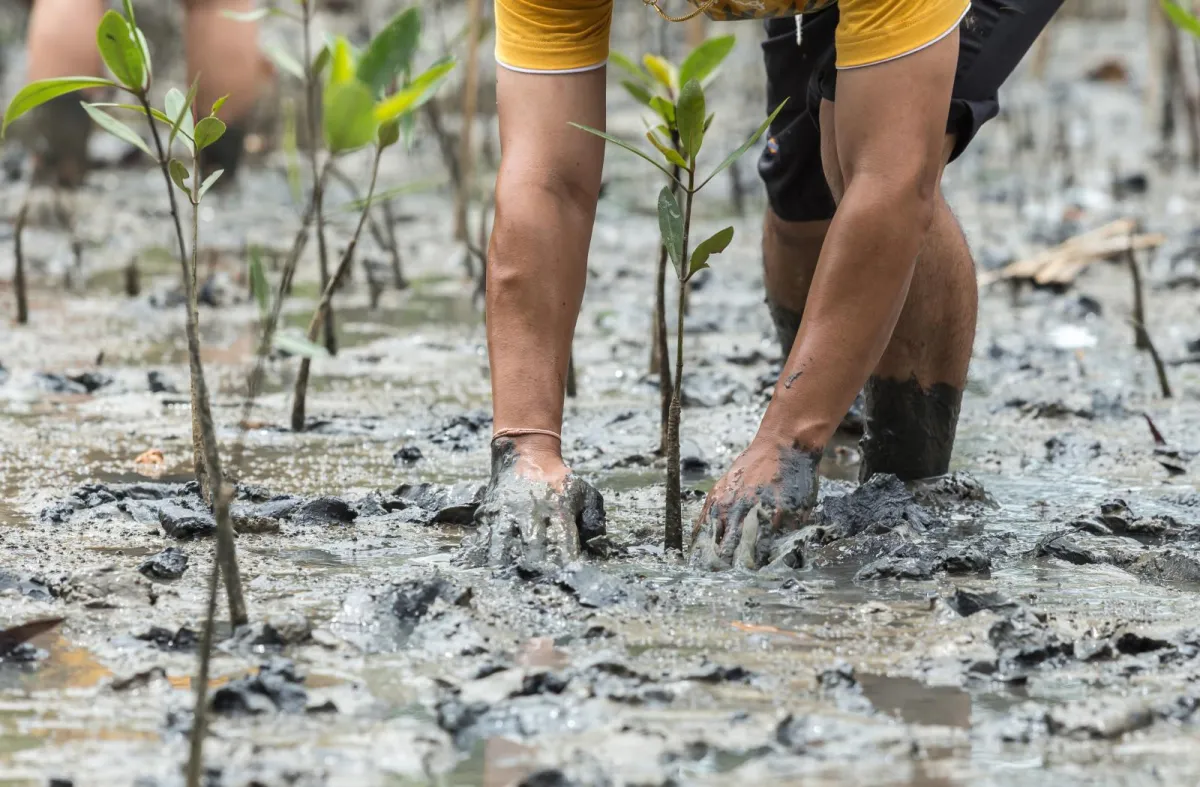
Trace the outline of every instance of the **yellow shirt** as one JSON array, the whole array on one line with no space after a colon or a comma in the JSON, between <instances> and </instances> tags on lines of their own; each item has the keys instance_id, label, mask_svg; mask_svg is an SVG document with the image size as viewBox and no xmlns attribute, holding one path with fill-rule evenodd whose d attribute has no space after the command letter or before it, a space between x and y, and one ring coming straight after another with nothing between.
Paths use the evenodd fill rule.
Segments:
<instances>
[{"instance_id":1,"label":"yellow shirt","mask_svg":"<svg viewBox=\"0 0 1200 787\"><path fill-rule=\"evenodd\" d=\"M549 73L566 73L597 68L606 62L609 49L609 34L614 0L495 0L497 62L513 70ZM935 42L955 28L969 7L969 0L839 0L839 22L835 36L838 69L870 65L903 56ZM836 0L718 0L705 12L714 19L786 16L817 11L832 5ZM688 0L695 5L703 6L703 0ZM664 0L659 0L664 8L672 7Z\"/></svg>"}]
</instances>

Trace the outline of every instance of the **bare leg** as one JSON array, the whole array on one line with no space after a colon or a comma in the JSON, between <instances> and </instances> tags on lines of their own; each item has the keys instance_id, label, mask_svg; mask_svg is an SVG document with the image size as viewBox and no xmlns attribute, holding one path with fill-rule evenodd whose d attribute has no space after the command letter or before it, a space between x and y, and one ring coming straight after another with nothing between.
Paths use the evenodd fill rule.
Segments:
<instances>
[{"instance_id":1,"label":"bare leg","mask_svg":"<svg viewBox=\"0 0 1200 787\"><path fill-rule=\"evenodd\" d=\"M882 359L867 384L866 429L861 476L864 480L877 472L892 473L907 479L940 475L947 471L975 328L977 299L973 262L962 231L939 190L934 218L918 260L905 307ZM767 301L785 354L791 350L829 222L785 222L768 209L764 222L763 259ZM954 149L954 136L945 137L943 162Z\"/></svg>"},{"instance_id":2,"label":"bare leg","mask_svg":"<svg viewBox=\"0 0 1200 787\"><path fill-rule=\"evenodd\" d=\"M860 478L865 480L875 473L892 473L906 480L941 475L948 471L960 405L973 343L977 313L977 289L974 264L962 231L939 190L935 215L910 286L908 298L886 350L866 386L867 403Z\"/></svg>"},{"instance_id":3,"label":"bare leg","mask_svg":"<svg viewBox=\"0 0 1200 787\"><path fill-rule=\"evenodd\" d=\"M106 7L102 0L37 0L33 5L29 22L27 44L29 81L68 76L97 76L103 74L103 64L96 46L96 29ZM51 101L35 113L36 130L31 141L37 158L34 177L39 182L53 181L62 186L75 186L82 182L87 166L87 142L92 124L80 107L78 95L67 95Z\"/></svg>"},{"instance_id":4,"label":"bare leg","mask_svg":"<svg viewBox=\"0 0 1200 787\"><path fill-rule=\"evenodd\" d=\"M759 566L771 558L772 534L804 523L816 500L816 461L856 394L880 364L904 309L919 255L937 215L945 129L959 41L957 29L930 46L899 59L838 73L838 103L823 102L821 109L822 159L832 193L842 196L822 249L797 337L755 439L711 491L695 528L693 559L702 564Z\"/></svg>"},{"instance_id":5,"label":"bare leg","mask_svg":"<svg viewBox=\"0 0 1200 787\"><path fill-rule=\"evenodd\" d=\"M561 430L565 383L573 333L585 287L587 259L603 163L603 141L567 124L572 121L603 129L605 104L605 69L572 74L529 74L499 68L497 82L502 157L496 188L496 214L489 252L486 294L487 326L495 430L536 429L557 433ZM522 554L531 560L561 562L579 554L585 507L594 512L600 496L585 490L563 461L560 441L542 433L500 438L493 444L493 476L480 513L482 537L469 561L503 566Z\"/></svg>"},{"instance_id":6,"label":"bare leg","mask_svg":"<svg viewBox=\"0 0 1200 787\"><path fill-rule=\"evenodd\" d=\"M199 116L207 115L214 102L222 96L229 95L219 115L229 126L225 136L203 154L205 170L225 169L225 183L235 172L244 141L244 122L258 99L264 87L273 78L273 68L258 48L258 23L237 21L224 16L225 11L247 12L255 7L255 0L186 0L185 48L187 53L189 80L200 78L195 110Z\"/></svg>"},{"instance_id":7,"label":"bare leg","mask_svg":"<svg viewBox=\"0 0 1200 787\"><path fill-rule=\"evenodd\" d=\"M37 0L33 5L29 21L27 46L28 52L28 81L67 76L92 76L102 74L102 62L96 46L96 29L106 7L102 0Z\"/></svg>"}]
</instances>

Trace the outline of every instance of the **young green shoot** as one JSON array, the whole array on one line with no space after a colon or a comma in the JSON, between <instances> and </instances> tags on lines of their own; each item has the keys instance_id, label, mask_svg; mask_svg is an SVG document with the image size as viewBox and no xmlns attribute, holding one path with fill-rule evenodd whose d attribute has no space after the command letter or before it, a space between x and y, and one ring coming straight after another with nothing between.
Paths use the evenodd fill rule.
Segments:
<instances>
[{"instance_id":1,"label":"young green shoot","mask_svg":"<svg viewBox=\"0 0 1200 787\"><path fill-rule=\"evenodd\" d=\"M666 137L672 127L652 129L648 135L662 162L643 150L596 129L574 123L570 125L601 137L645 160L670 179L658 195L657 210L661 238L680 285L676 314L676 341L674 375L667 427L667 485L665 519L665 549L681 555L683 548L680 448L681 393L683 370L683 322L687 282L701 270L709 267L709 260L726 249L732 240L735 228L727 226L693 245L692 215L695 197L711 180L749 150L759 139L782 108L782 103L751 136L704 178L697 177L697 163L712 116L707 113L703 87L695 71L689 71L689 77L682 85L672 105L677 143ZM665 75L667 81L679 79L664 64L647 57L646 64L651 74ZM679 176L672 174L671 166L679 167ZM683 194L682 206L676 194Z\"/></svg>"},{"instance_id":2,"label":"young green shoot","mask_svg":"<svg viewBox=\"0 0 1200 787\"><path fill-rule=\"evenodd\" d=\"M684 83L696 78L704 87L716 77L720 65L732 50L736 39L732 36L721 36L705 40L691 52L678 67L661 57L651 54L644 55L643 66L616 52L609 59L628 76L621 84L635 100L656 114L656 126L648 130L647 137L669 164L668 183L676 194L682 168L687 167L679 148L679 135L674 102L682 79ZM666 245L661 244L655 278L655 298L652 320L652 334L649 371L659 377L660 403L660 453L666 454L669 414L673 391L673 383L670 376L670 359L666 323L666 276L668 253Z\"/></svg>"},{"instance_id":3,"label":"young green shoot","mask_svg":"<svg viewBox=\"0 0 1200 787\"><path fill-rule=\"evenodd\" d=\"M379 166L383 152L400 141L402 123L428 101L456 65L453 59L440 60L396 92L387 92L401 74L408 72L419 42L420 28L419 10L412 8L400 13L374 37L358 59L345 38L335 37L330 48L328 76L324 92L324 142L331 159L370 146L373 152L370 181L353 234L333 274L323 285L321 297L309 324L304 342L314 343L318 332L329 319L333 294L350 268L358 242L374 200ZM303 431L306 418L306 394L313 352L304 352L294 387L291 427L295 431Z\"/></svg>"}]
</instances>

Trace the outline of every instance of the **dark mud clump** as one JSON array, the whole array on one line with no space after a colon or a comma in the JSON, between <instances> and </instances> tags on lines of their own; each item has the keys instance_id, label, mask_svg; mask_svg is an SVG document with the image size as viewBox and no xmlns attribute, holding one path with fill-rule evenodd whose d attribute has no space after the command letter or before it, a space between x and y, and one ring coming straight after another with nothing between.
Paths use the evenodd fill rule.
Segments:
<instances>
[{"instance_id":1,"label":"dark mud clump","mask_svg":"<svg viewBox=\"0 0 1200 787\"><path fill-rule=\"evenodd\" d=\"M293 661L280 658L273 658L261 665L256 675L235 680L217 689L211 698L210 707L216 713L233 716L255 715L275 712L292 713L304 713L307 703L307 692L304 686L304 679L297 671Z\"/></svg>"},{"instance_id":2,"label":"dark mud clump","mask_svg":"<svg viewBox=\"0 0 1200 787\"><path fill-rule=\"evenodd\" d=\"M181 651L185 652L195 650L199 641L199 636L196 631L185 626L179 628L174 631L160 626L152 626L146 631L136 635L136 639L146 642L159 650L168 651Z\"/></svg>"},{"instance_id":3,"label":"dark mud clump","mask_svg":"<svg viewBox=\"0 0 1200 787\"><path fill-rule=\"evenodd\" d=\"M95 371L91 371L76 374L38 373L35 378L39 387L49 393L64 394L90 394L112 383L112 377Z\"/></svg>"},{"instance_id":4,"label":"dark mud clump","mask_svg":"<svg viewBox=\"0 0 1200 787\"><path fill-rule=\"evenodd\" d=\"M473 596L472 588L437 574L393 583L374 590L358 589L349 594L330 627L337 635L366 652L392 652L411 647L418 648L427 646L442 653L473 654L486 652L486 644L468 612Z\"/></svg>"},{"instance_id":5,"label":"dark mud clump","mask_svg":"<svg viewBox=\"0 0 1200 787\"><path fill-rule=\"evenodd\" d=\"M0 568L0 592L9 591L14 591L25 597L38 601L50 601L56 594L56 590L42 577L36 574L21 572L16 572L6 569Z\"/></svg>"},{"instance_id":6,"label":"dark mud clump","mask_svg":"<svg viewBox=\"0 0 1200 787\"><path fill-rule=\"evenodd\" d=\"M351 524L358 516L357 512L344 500L337 497L325 496L308 500L297 507L292 515L293 524L308 527Z\"/></svg>"},{"instance_id":7,"label":"dark mud clump","mask_svg":"<svg viewBox=\"0 0 1200 787\"><path fill-rule=\"evenodd\" d=\"M169 547L161 552L149 558L140 565L138 570L144 575L155 579L172 580L182 578L188 566L188 555L176 547Z\"/></svg>"},{"instance_id":8,"label":"dark mud clump","mask_svg":"<svg viewBox=\"0 0 1200 787\"><path fill-rule=\"evenodd\" d=\"M384 508L389 511L397 511L409 509L427 514L425 524L446 524L464 526L471 525L484 495L486 487L471 483L461 483L450 486L426 483L416 484L402 484L394 490L391 497L383 501Z\"/></svg>"}]
</instances>

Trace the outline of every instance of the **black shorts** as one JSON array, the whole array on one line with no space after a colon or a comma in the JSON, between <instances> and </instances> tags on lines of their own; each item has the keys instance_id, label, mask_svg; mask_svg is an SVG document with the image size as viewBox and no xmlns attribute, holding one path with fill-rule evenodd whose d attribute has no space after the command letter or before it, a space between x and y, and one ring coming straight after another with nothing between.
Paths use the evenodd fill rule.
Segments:
<instances>
[{"instance_id":1,"label":"black shorts","mask_svg":"<svg viewBox=\"0 0 1200 787\"><path fill-rule=\"evenodd\" d=\"M819 106L822 98L833 101L836 81L834 34L838 19L837 6L801 17L801 38L798 46L795 17L771 19L766 22L767 39L763 43L769 113L785 98L789 103L773 122L767 143L758 165L773 211L788 221L830 220L835 206L823 172L820 149ZM980 127L999 113L998 90L1060 6L1063 0L974 0L960 27L960 49L946 131L957 135L952 160L964 150Z\"/></svg>"}]
</instances>

